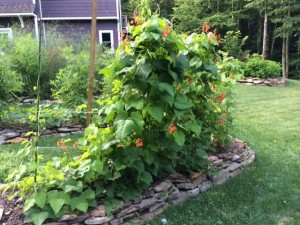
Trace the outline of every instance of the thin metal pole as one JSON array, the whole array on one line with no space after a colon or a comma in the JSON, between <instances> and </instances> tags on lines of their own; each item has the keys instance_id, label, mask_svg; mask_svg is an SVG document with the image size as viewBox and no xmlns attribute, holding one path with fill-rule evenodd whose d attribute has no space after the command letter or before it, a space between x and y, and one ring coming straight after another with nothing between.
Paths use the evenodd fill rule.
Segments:
<instances>
[{"instance_id":1,"label":"thin metal pole","mask_svg":"<svg viewBox=\"0 0 300 225\"><path fill-rule=\"evenodd\" d=\"M34 159L37 167L38 163L38 146L41 132L40 129L40 89L41 71L42 71L41 64L42 57L41 40L41 22L40 20L40 25L38 26L39 30L38 35L39 33L38 46L38 69L37 88L37 95L36 102L37 100L36 111L36 136L34 142L35 151L34 152ZM36 167L34 178L35 188L36 190L37 178L37 169Z\"/></svg>"},{"instance_id":2,"label":"thin metal pole","mask_svg":"<svg viewBox=\"0 0 300 225\"><path fill-rule=\"evenodd\" d=\"M94 80L95 64L96 44L96 34L97 16L98 4L98 0L93 0L92 11L92 17L91 36L91 40L90 59L90 68L89 73L88 92L88 103L87 108L88 112L86 122L86 126L89 126L90 122L91 124L92 110L92 103L94 87Z\"/></svg>"}]
</instances>

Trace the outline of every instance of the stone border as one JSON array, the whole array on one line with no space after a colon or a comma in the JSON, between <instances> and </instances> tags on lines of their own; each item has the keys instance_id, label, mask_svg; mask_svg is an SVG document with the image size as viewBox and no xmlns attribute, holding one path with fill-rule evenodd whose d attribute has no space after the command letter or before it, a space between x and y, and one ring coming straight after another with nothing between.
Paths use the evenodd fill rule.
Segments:
<instances>
[{"instance_id":1,"label":"stone border","mask_svg":"<svg viewBox=\"0 0 300 225\"><path fill-rule=\"evenodd\" d=\"M68 126L58 127L53 128L49 128L44 131L41 136L43 137L50 136L61 137L76 134L82 134L84 131L84 126L82 125L72 125ZM0 145L4 144L19 143L25 140L26 138L26 134L29 130L17 130L5 129L1 131L0 132Z\"/></svg>"},{"instance_id":2,"label":"stone border","mask_svg":"<svg viewBox=\"0 0 300 225\"><path fill-rule=\"evenodd\" d=\"M90 225L94 224L105 225L120 225L129 223L134 224L139 224L147 220L151 220L152 219L164 211L167 207L181 203L185 201L190 197L195 197L207 191L214 185L218 185L222 184L230 178L239 174L243 168L252 163L255 159L255 154L248 146L245 142L235 139L232 146L224 150L221 154L211 155L207 159L211 161L211 169L216 169L219 171L218 175L210 177L200 172L195 172L190 176L186 176L182 174L175 173L166 178L162 181L153 185L147 190L135 201L124 202L120 201L120 207L114 210L111 216L106 215L105 205L101 204L96 208L89 211L88 213L79 215L65 215L60 218L59 222L46 223L45 225L77 225L81 224Z\"/></svg>"},{"instance_id":3,"label":"stone border","mask_svg":"<svg viewBox=\"0 0 300 225\"><path fill-rule=\"evenodd\" d=\"M237 82L245 84L251 86L285 86L285 79L280 77L281 78L267 78L265 79L257 78L247 77L249 78L245 78L241 79L238 81Z\"/></svg>"}]
</instances>

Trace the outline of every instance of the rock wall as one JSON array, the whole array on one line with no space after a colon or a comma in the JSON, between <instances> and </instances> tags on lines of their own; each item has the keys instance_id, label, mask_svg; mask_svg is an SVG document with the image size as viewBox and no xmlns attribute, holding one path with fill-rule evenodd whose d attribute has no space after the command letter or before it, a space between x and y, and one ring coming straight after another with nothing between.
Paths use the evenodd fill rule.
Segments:
<instances>
[{"instance_id":1,"label":"rock wall","mask_svg":"<svg viewBox=\"0 0 300 225\"><path fill-rule=\"evenodd\" d=\"M41 136L43 137L48 136L53 136L60 137L69 135L74 134L80 134L84 132L84 126L82 125L72 125L65 127L61 127L49 128L44 131ZM15 130L5 129L1 131L0 132L0 145L4 144L19 143L26 139L26 134L29 130Z\"/></svg>"},{"instance_id":2,"label":"rock wall","mask_svg":"<svg viewBox=\"0 0 300 225\"><path fill-rule=\"evenodd\" d=\"M112 212L112 216L107 214L104 204L99 204L97 208L91 210L87 213L79 215L65 215L57 222L48 223L44 225L77 225L81 224L90 225L94 224L105 225L139 224L147 220L150 220L163 212L167 207L181 203L185 201L190 197L194 197L200 195L208 190L215 185L220 185L230 178L239 174L244 167L252 163L255 158L255 153L249 148L245 142L238 140L234 140L232 146L215 155L211 155L207 158L211 161L211 169L215 169L220 172L215 176L210 177L200 172L196 172L188 176L177 173L172 174L160 182L153 184L149 189L142 193L140 197L134 201L124 202L120 201L120 206Z\"/></svg>"},{"instance_id":3,"label":"rock wall","mask_svg":"<svg viewBox=\"0 0 300 225\"><path fill-rule=\"evenodd\" d=\"M268 78L264 79L258 78L252 78L250 77L248 78L241 79L237 82L242 83L243 83L250 86L285 86L285 79L281 78Z\"/></svg>"}]
</instances>

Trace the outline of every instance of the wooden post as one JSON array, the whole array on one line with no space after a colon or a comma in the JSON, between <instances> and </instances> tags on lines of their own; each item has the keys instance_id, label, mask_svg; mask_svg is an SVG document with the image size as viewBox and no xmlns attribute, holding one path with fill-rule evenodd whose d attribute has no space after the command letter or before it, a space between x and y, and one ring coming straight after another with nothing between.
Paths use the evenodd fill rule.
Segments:
<instances>
[{"instance_id":1,"label":"wooden post","mask_svg":"<svg viewBox=\"0 0 300 225\"><path fill-rule=\"evenodd\" d=\"M94 80L95 64L96 44L96 30L97 20L98 0L91 0L93 1L92 8L92 22L91 31L90 60L89 78L88 85L88 99L87 110L88 110L86 122L86 126L89 126L90 122L91 124L92 112L92 105L94 86Z\"/></svg>"}]
</instances>

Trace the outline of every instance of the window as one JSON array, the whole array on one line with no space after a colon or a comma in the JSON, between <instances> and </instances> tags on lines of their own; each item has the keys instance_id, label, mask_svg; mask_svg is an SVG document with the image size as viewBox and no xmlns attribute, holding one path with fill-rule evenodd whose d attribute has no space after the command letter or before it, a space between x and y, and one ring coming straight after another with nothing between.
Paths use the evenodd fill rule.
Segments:
<instances>
[{"instance_id":1,"label":"window","mask_svg":"<svg viewBox=\"0 0 300 225\"><path fill-rule=\"evenodd\" d=\"M2 34L7 35L8 39L11 40L13 38L12 33L12 29L10 28L0 28L0 36Z\"/></svg>"},{"instance_id":2,"label":"window","mask_svg":"<svg viewBox=\"0 0 300 225\"><path fill-rule=\"evenodd\" d=\"M99 38L100 44L102 44L108 47L113 48L114 46L113 34L113 30L100 30L99 33Z\"/></svg>"}]
</instances>

